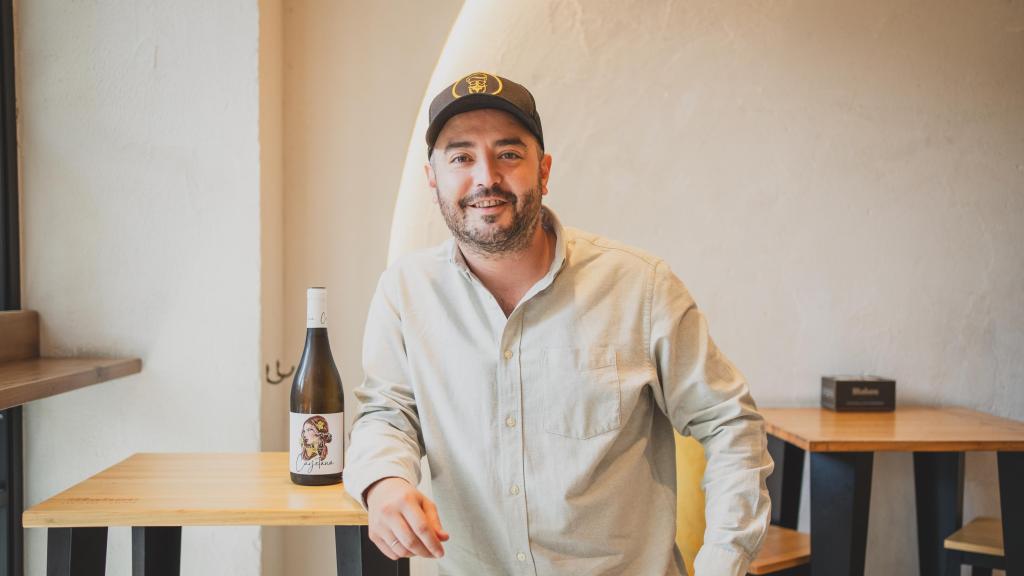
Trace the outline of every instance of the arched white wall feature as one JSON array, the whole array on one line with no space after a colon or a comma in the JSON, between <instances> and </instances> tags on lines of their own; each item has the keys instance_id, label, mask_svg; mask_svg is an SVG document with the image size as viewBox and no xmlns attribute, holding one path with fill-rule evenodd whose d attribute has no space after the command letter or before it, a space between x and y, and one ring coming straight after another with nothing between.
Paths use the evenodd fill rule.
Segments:
<instances>
[{"instance_id":1,"label":"arched white wall feature","mask_svg":"<svg viewBox=\"0 0 1024 576\"><path fill-rule=\"evenodd\" d=\"M554 166L547 200L569 224L618 239L666 257L707 312L715 339L745 373L762 405L816 405L821 374L875 372L898 379L898 402L959 405L1024 420L1024 291L1024 194L1024 99L1024 53L1019 46L1024 14L1013 2L958 3L923 0L859 3L832 1L539 1L496 2L468 0L462 9L425 95L407 153L391 235L389 259L448 237L423 175L427 105L436 92L463 74L482 69L522 82L536 96ZM878 455L871 513L867 574L916 574L915 539L912 466L909 455ZM965 517L997 513L994 460L990 455L969 455Z\"/></svg>"}]
</instances>

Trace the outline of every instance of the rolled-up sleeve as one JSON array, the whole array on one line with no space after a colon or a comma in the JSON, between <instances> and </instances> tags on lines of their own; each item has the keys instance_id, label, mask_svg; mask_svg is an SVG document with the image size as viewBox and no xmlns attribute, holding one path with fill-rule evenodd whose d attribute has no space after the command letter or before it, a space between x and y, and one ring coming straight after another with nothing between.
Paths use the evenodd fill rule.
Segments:
<instances>
[{"instance_id":1,"label":"rolled-up sleeve","mask_svg":"<svg viewBox=\"0 0 1024 576\"><path fill-rule=\"evenodd\" d=\"M706 527L703 546L694 562L697 576L742 576L757 553L769 522L770 504L765 480L774 466L767 451L764 421L756 409L743 376L718 349L710 337L706 321L685 287L664 263L659 263L654 272L652 287L650 326L650 354L657 371L660 386L655 393L657 403L680 433L694 437L703 445L707 461L703 483L706 499Z\"/></svg>"},{"instance_id":2,"label":"rolled-up sleeve","mask_svg":"<svg viewBox=\"0 0 1024 576\"><path fill-rule=\"evenodd\" d=\"M413 389L410 382L406 349L401 327L401 318L396 296L388 283L388 271L379 280L369 311L364 335L363 354L364 382L353 392L358 402L357 415L353 426L344 472L344 481L347 491L365 507L364 492L373 483L385 477L400 477L416 486L420 478L420 462L423 451L419 419Z\"/></svg>"}]
</instances>

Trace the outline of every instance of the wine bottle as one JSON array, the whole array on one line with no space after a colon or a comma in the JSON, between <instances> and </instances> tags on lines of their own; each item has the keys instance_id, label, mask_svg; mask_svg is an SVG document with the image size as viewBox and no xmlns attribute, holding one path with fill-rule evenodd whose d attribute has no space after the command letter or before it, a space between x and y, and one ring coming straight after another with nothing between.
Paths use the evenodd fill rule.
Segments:
<instances>
[{"instance_id":1,"label":"wine bottle","mask_svg":"<svg viewBox=\"0 0 1024 576\"><path fill-rule=\"evenodd\" d=\"M304 350L292 384L290 400L290 469L292 482L302 485L318 485L335 484L342 481L345 436L344 431L344 399L341 379L332 355L327 332L326 289L320 286L307 289L307 330Z\"/></svg>"}]
</instances>

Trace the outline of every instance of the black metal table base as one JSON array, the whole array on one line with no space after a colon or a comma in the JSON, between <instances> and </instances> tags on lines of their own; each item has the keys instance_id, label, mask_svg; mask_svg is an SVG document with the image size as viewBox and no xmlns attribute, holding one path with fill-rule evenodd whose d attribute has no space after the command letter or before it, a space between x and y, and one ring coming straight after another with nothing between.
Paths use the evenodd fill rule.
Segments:
<instances>
[{"instance_id":1,"label":"black metal table base","mask_svg":"<svg viewBox=\"0 0 1024 576\"><path fill-rule=\"evenodd\" d=\"M1024 452L999 452L997 456L999 481L999 486L1005 557L1006 576L1024 576L1024 491Z\"/></svg>"},{"instance_id":2,"label":"black metal table base","mask_svg":"<svg viewBox=\"0 0 1024 576\"><path fill-rule=\"evenodd\" d=\"M48 528L47 576L103 576L105 571L107 527L91 528ZM393 561L382 554L369 538L366 526L335 526L337 569L339 576L409 576L409 559ZM132 576L180 576L181 527L132 527Z\"/></svg>"},{"instance_id":3,"label":"black metal table base","mask_svg":"<svg viewBox=\"0 0 1024 576\"><path fill-rule=\"evenodd\" d=\"M132 527L132 576L179 576L180 572L181 542L182 527Z\"/></svg>"},{"instance_id":4,"label":"black metal table base","mask_svg":"<svg viewBox=\"0 0 1024 576\"><path fill-rule=\"evenodd\" d=\"M410 565L408 559L393 561L386 557L368 537L368 526L335 526L335 536L337 563L339 576L357 575L362 576L409 576Z\"/></svg>"},{"instance_id":5,"label":"black metal table base","mask_svg":"<svg viewBox=\"0 0 1024 576\"><path fill-rule=\"evenodd\" d=\"M944 540L963 525L962 511L963 505L965 460L962 452L915 452L913 456L918 538L919 573L940 576L959 576L961 567L951 565L944 549Z\"/></svg>"},{"instance_id":6,"label":"black metal table base","mask_svg":"<svg viewBox=\"0 0 1024 576\"><path fill-rule=\"evenodd\" d=\"M775 464L774 472L767 478L767 485L771 498L771 523L786 528L796 530L798 526L799 506L801 496L805 451L774 436L768 436L768 450Z\"/></svg>"},{"instance_id":7,"label":"black metal table base","mask_svg":"<svg viewBox=\"0 0 1024 576\"><path fill-rule=\"evenodd\" d=\"M107 535L108 531L107 527L90 527L88 528L49 528L47 547L47 576L102 576L105 570Z\"/></svg>"},{"instance_id":8,"label":"black metal table base","mask_svg":"<svg viewBox=\"0 0 1024 576\"><path fill-rule=\"evenodd\" d=\"M811 454L811 573L815 575L846 576L864 576L868 520L873 462L873 452L849 452L839 453L817 452Z\"/></svg>"}]
</instances>

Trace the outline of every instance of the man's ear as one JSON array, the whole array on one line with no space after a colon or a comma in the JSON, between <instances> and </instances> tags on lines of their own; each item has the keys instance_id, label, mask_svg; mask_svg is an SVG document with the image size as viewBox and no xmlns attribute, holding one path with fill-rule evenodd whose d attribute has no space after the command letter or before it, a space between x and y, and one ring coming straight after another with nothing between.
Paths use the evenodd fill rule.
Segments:
<instances>
[{"instance_id":1,"label":"man's ear","mask_svg":"<svg viewBox=\"0 0 1024 576\"><path fill-rule=\"evenodd\" d=\"M545 154L542 159L540 165L540 178L542 190L542 195L548 195L548 189L547 185L550 174L552 162L552 156L549 154Z\"/></svg>"},{"instance_id":2,"label":"man's ear","mask_svg":"<svg viewBox=\"0 0 1024 576\"><path fill-rule=\"evenodd\" d=\"M428 161L424 166L425 174L428 185L434 193L431 196L431 202L436 205L439 203L438 199L436 177L432 164Z\"/></svg>"},{"instance_id":3,"label":"man's ear","mask_svg":"<svg viewBox=\"0 0 1024 576\"><path fill-rule=\"evenodd\" d=\"M428 184L431 189L435 190L437 189L436 176L434 172L432 164L428 161L424 166L425 174Z\"/></svg>"}]
</instances>

